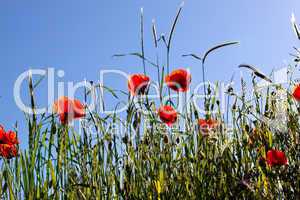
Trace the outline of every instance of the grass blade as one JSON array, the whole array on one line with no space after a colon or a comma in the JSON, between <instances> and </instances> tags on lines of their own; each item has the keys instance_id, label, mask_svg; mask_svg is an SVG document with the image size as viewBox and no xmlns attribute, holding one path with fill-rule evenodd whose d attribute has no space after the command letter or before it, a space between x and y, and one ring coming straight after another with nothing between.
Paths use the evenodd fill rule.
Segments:
<instances>
[{"instance_id":1,"label":"grass blade","mask_svg":"<svg viewBox=\"0 0 300 200\"><path fill-rule=\"evenodd\" d=\"M167 48L170 50L172 39L175 29L177 23L181 12L183 8L184 4L184 2L182 2L177 13L173 23L172 26L171 30L170 31L168 39Z\"/></svg>"},{"instance_id":2,"label":"grass blade","mask_svg":"<svg viewBox=\"0 0 300 200\"><path fill-rule=\"evenodd\" d=\"M239 42L235 41L231 42L226 42L215 46L208 50L204 55L202 61L204 63L208 55L212 52L218 49L228 46L232 45L239 44Z\"/></svg>"}]
</instances>

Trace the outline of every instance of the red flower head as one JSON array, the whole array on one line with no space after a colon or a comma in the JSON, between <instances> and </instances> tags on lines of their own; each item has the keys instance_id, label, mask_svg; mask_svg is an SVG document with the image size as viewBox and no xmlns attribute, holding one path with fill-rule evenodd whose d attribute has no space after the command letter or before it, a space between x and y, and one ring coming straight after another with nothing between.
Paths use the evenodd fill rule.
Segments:
<instances>
[{"instance_id":1,"label":"red flower head","mask_svg":"<svg viewBox=\"0 0 300 200\"><path fill-rule=\"evenodd\" d=\"M177 92L185 92L189 89L189 85L191 81L191 76L189 72L187 70L183 69L179 69L172 71L170 74L165 77L165 81L169 88L170 88Z\"/></svg>"},{"instance_id":2,"label":"red flower head","mask_svg":"<svg viewBox=\"0 0 300 200\"><path fill-rule=\"evenodd\" d=\"M0 127L0 156L6 158L6 159L10 159L17 156L18 152L17 144L19 144L19 142L16 133L12 131L7 131L6 133L4 129L1 125Z\"/></svg>"},{"instance_id":3,"label":"red flower head","mask_svg":"<svg viewBox=\"0 0 300 200\"><path fill-rule=\"evenodd\" d=\"M4 129L1 125L0 128L0 144L9 144L14 145L19 144L19 141L18 141L16 133L12 131L7 131L6 133Z\"/></svg>"},{"instance_id":4,"label":"red flower head","mask_svg":"<svg viewBox=\"0 0 300 200\"><path fill-rule=\"evenodd\" d=\"M150 82L150 78L148 76L141 74L134 74L130 76L129 75L128 82L128 88L130 92L131 95L134 96L140 94L144 94Z\"/></svg>"},{"instance_id":5,"label":"red flower head","mask_svg":"<svg viewBox=\"0 0 300 200\"><path fill-rule=\"evenodd\" d=\"M267 152L266 159L266 160L268 164L270 167L278 165L280 166L281 165L287 165L288 161L286 156L284 152L277 150L270 150Z\"/></svg>"},{"instance_id":6,"label":"red flower head","mask_svg":"<svg viewBox=\"0 0 300 200\"><path fill-rule=\"evenodd\" d=\"M16 145L8 144L0 144L0 156L6 158L6 159L10 159L17 156L18 154L18 150Z\"/></svg>"},{"instance_id":7,"label":"red flower head","mask_svg":"<svg viewBox=\"0 0 300 200\"><path fill-rule=\"evenodd\" d=\"M72 120L72 119L76 119L81 118L85 116L84 106L83 105L79 100L75 99L70 99L67 97L60 97L53 105L53 112L59 114L60 119L61 123L65 124Z\"/></svg>"},{"instance_id":8,"label":"red flower head","mask_svg":"<svg viewBox=\"0 0 300 200\"><path fill-rule=\"evenodd\" d=\"M176 110L173 107L166 105L165 106L161 106L158 111L158 114L162 122L166 123L169 127L170 126L176 122L177 120L177 114Z\"/></svg>"},{"instance_id":9,"label":"red flower head","mask_svg":"<svg viewBox=\"0 0 300 200\"><path fill-rule=\"evenodd\" d=\"M200 129L204 136L205 135L206 135L211 131L218 127L219 123L219 122L213 119L207 119L209 120L202 119L198 119L198 124L200 127Z\"/></svg>"},{"instance_id":10,"label":"red flower head","mask_svg":"<svg viewBox=\"0 0 300 200\"><path fill-rule=\"evenodd\" d=\"M295 99L295 100L300 101L300 84L298 84L294 87L293 92L292 94Z\"/></svg>"}]
</instances>

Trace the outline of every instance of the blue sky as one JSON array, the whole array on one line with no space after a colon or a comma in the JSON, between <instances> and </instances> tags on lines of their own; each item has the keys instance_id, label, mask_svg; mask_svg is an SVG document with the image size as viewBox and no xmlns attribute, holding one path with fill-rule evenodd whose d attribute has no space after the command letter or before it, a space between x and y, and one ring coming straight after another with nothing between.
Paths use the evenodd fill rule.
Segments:
<instances>
[{"instance_id":1,"label":"blue sky","mask_svg":"<svg viewBox=\"0 0 300 200\"><path fill-rule=\"evenodd\" d=\"M139 16L140 8L144 6L145 24L146 56L153 58L155 54L152 47L151 24L152 19L156 20L158 33L168 33L174 16L181 1L177 0L111 0L107 1L95 0L28 0L24 1L10 0L2 0L0 4L0 63L2 71L0 97L0 121L7 129L11 129L17 120L24 131L24 118L22 113L17 107L13 98L13 85L19 74L28 69L53 67L65 71L65 77L58 81L72 81L77 82L86 78L95 81L99 79L99 73L101 69L118 69L129 73L142 72L141 62L134 57L118 58L112 58L113 54L139 51ZM287 54L292 51L292 46L298 46L297 41L292 31L290 21L291 13L294 12L296 17L300 19L299 1L293 0L251 0L246 1L236 0L187 0L186 2L175 33L171 55L171 68L190 67L193 77L193 83L200 81L201 69L198 63L188 58L181 58L182 54L194 52L200 54L214 45L224 41L237 40L242 43L237 47L227 48L212 55L207 62L207 76L211 80L228 80L239 64L246 63L258 66L262 71L269 73L274 68L283 67L285 62L289 62L292 58ZM126 80L118 77L109 77L105 83L112 88L122 89L126 90ZM37 90L38 95L42 103L46 96L46 85L42 84ZM147 70L153 75L156 70L147 65ZM20 133L20 138L27 138L27 133ZM23 96L26 97L27 92L24 88ZM160 61L164 63L164 58Z\"/></svg>"}]
</instances>

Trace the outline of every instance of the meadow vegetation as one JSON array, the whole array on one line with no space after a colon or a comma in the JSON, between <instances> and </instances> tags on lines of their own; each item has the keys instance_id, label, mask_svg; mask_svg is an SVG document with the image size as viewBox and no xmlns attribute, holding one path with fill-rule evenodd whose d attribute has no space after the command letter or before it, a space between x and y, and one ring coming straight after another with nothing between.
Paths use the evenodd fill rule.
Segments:
<instances>
[{"instance_id":1,"label":"meadow vegetation","mask_svg":"<svg viewBox=\"0 0 300 200\"><path fill-rule=\"evenodd\" d=\"M118 92L108 86L93 83L92 90L86 90L82 101L69 97L61 97L53 103L53 114L25 114L25 121L20 123L27 123L27 133L19 133L17 125L14 131L7 131L2 127L0 131L0 151L1 157L0 186L0 197L4 199L175 199L300 199L300 137L299 116L300 86L294 81L293 72L299 69L300 53L295 47L294 60L287 66L287 84L277 84L272 81L272 75L265 75L255 67L243 64L239 66L241 70L248 70L251 84L246 84L245 80L241 78L239 87L229 85L224 92L226 109L222 110L220 100L217 95L220 91L220 83L209 83L203 87L204 96L201 106L190 100L196 96L189 87L193 77L187 70L169 66L172 41L182 9L180 6L168 36L158 35L154 24L152 25L153 45L166 51L166 62L162 65L144 55L143 18L141 13L141 49L140 53L120 54L115 56L134 56L141 60L141 74L133 74L128 77L128 91L121 91L128 95L126 112L121 115L115 112L107 114L99 112L99 109L90 110L86 105L96 91L106 91L118 100ZM205 63L208 58L212 59L211 53L226 48L234 48L238 42L225 42L210 49L201 56L194 54L183 55L198 60L202 70L202 82L207 81ZM31 106L34 112L38 103L35 99L34 92L40 89L38 83L30 77L28 81ZM159 98L154 100L147 97L152 83L157 81ZM28 134L28 145L26 149L19 149L19 135ZM146 67L157 71L157 77L149 77L146 72ZM169 94L183 96L183 103L177 98L168 98ZM293 22L293 28L299 37L297 24ZM72 122L81 123L79 128L72 127ZM123 132L116 128L116 124L123 126ZM265 85L262 89L259 85L262 81ZM96 104L100 104L101 98L97 98Z\"/></svg>"}]
</instances>

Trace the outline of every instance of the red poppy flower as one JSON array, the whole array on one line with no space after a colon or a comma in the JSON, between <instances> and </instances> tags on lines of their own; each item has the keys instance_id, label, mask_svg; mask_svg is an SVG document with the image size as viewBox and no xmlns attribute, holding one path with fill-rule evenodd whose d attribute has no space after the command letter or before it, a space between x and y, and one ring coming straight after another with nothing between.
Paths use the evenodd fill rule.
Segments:
<instances>
[{"instance_id":1,"label":"red poppy flower","mask_svg":"<svg viewBox=\"0 0 300 200\"><path fill-rule=\"evenodd\" d=\"M7 159L10 159L17 156L18 152L17 144L19 144L16 133L12 131L7 131L6 133L4 129L1 125L0 128L0 156L1 156Z\"/></svg>"},{"instance_id":2,"label":"red poppy flower","mask_svg":"<svg viewBox=\"0 0 300 200\"><path fill-rule=\"evenodd\" d=\"M166 105L165 106L161 106L158 111L158 114L162 122L166 123L169 127L170 126L176 122L177 120L177 114L176 110L173 107Z\"/></svg>"},{"instance_id":3,"label":"red poppy flower","mask_svg":"<svg viewBox=\"0 0 300 200\"><path fill-rule=\"evenodd\" d=\"M170 74L165 77L165 81L169 88L170 88L177 92L185 92L188 90L190 82L191 82L191 76L189 72L187 70L183 69L179 69L172 71Z\"/></svg>"},{"instance_id":4,"label":"red poppy flower","mask_svg":"<svg viewBox=\"0 0 300 200\"><path fill-rule=\"evenodd\" d=\"M295 100L300 101L300 84L298 84L294 87L293 92L292 94L295 99Z\"/></svg>"},{"instance_id":5,"label":"red poppy flower","mask_svg":"<svg viewBox=\"0 0 300 200\"><path fill-rule=\"evenodd\" d=\"M0 144L0 156L6 158L6 159L10 159L17 156L18 154L18 149L16 145L10 144Z\"/></svg>"},{"instance_id":6,"label":"red poppy flower","mask_svg":"<svg viewBox=\"0 0 300 200\"><path fill-rule=\"evenodd\" d=\"M287 165L288 161L286 156L284 152L283 151L275 150L270 150L267 152L266 159L266 160L268 164L270 167L274 166Z\"/></svg>"},{"instance_id":7,"label":"red poppy flower","mask_svg":"<svg viewBox=\"0 0 300 200\"><path fill-rule=\"evenodd\" d=\"M210 131L214 130L219 124L219 122L213 119L207 119L209 120L203 119L198 119L198 124L200 127L200 129L203 134L203 135L207 135Z\"/></svg>"},{"instance_id":8,"label":"red poppy flower","mask_svg":"<svg viewBox=\"0 0 300 200\"><path fill-rule=\"evenodd\" d=\"M60 114L59 115L61 123L65 124L72 120L72 119L76 119L81 118L85 116L84 106L83 105L79 100L75 99L70 99L67 97L60 97L53 105L53 109L54 113Z\"/></svg>"},{"instance_id":9,"label":"red poppy flower","mask_svg":"<svg viewBox=\"0 0 300 200\"><path fill-rule=\"evenodd\" d=\"M129 75L128 82L128 88L132 96L134 96L140 94L144 94L150 82L150 78L148 76L141 74L134 74L130 76Z\"/></svg>"},{"instance_id":10,"label":"red poppy flower","mask_svg":"<svg viewBox=\"0 0 300 200\"><path fill-rule=\"evenodd\" d=\"M7 131L6 133L4 129L1 125L0 128L0 144L10 144L12 145L19 144L19 141L18 141L16 133L12 131Z\"/></svg>"}]
</instances>

